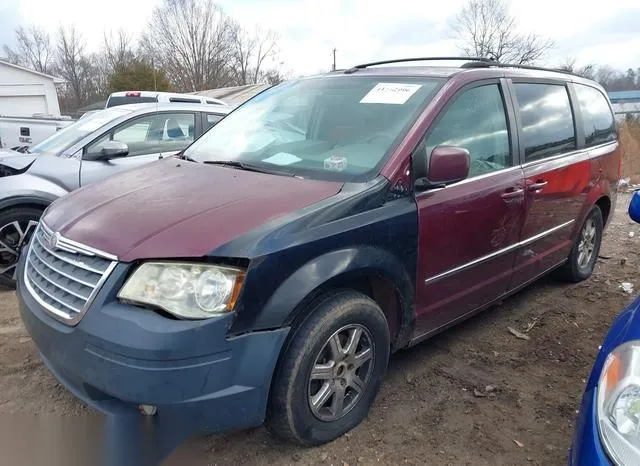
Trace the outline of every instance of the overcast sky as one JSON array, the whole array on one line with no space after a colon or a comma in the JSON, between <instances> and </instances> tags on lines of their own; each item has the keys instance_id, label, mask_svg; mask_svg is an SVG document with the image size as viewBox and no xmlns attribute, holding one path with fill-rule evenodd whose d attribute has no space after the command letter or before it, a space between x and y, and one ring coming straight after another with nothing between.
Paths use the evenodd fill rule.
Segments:
<instances>
[{"instance_id":1,"label":"overcast sky","mask_svg":"<svg viewBox=\"0 0 640 466\"><path fill-rule=\"evenodd\" d=\"M466 1L462 0L427 1L403 0L219 0L218 4L229 14L247 26L258 24L280 33L280 61L295 74L308 74L329 69L332 62L332 49L337 47L337 64L339 68L376 59L418 56L460 54L449 26L451 19ZM558 65L568 57L576 58L579 64L594 62L622 69L640 67L640 2L636 0L610 0L589 6L582 0L512 0L512 11L522 32L534 32L555 40L556 46L546 59L547 65ZM75 24L85 37L89 50L100 46L104 30L123 28L136 35L143 29L153 8L160 0L117 0L86 2L77 0L0 0L0 44L12 42L14 29L19 25L35 24L53 32L61 24Z\"/></svg>"}]
</instances>

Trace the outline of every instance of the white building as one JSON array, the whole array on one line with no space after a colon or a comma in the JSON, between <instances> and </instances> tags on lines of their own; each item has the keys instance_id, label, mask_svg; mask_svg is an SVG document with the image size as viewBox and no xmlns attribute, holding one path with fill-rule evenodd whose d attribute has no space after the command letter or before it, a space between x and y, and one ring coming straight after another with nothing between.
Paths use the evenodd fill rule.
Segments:
<instances>
[{"instance_id":1,"label":"white building","mask_svg":"<svg viewBox=\"0 0 640 466\"><path fill-rule=\"evenodd\" d=\"M30 117L37 114L55 116L60 116L60 112L55 84L62 84L64 80L2 61L0 61L0 115L16 117Z\"/></svg>"}]
</instances>

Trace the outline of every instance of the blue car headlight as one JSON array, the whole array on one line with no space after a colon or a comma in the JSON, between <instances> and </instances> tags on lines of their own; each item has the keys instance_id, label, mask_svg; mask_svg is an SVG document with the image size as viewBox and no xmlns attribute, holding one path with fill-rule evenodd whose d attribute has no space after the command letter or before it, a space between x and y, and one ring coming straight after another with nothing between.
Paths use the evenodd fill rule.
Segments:
<instances>
[{"instance_id":1,"label":"blue car headlight","mask_svg":"<svg viewBox=\"0 0 640 466\"><path fill-rule=\"evenodd\" d=\"M599 381L597 395L597 421L600 437L606 451L612 460L619 466L628 466L640 464L640 341L636 340L622 344L610 353L605 362Z\"/></svg>"}]
</instances>

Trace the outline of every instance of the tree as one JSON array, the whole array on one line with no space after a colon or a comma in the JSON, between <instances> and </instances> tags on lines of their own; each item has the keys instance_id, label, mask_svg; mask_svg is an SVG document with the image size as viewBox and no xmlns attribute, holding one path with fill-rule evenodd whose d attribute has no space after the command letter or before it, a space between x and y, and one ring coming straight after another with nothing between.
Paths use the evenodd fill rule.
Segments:
<instances>
[{"instance_id":1,"label":"tree","mask_svg":"<svg viewBox=\"0 0 640 466\"><path fill-rule=\"evenodd\" d=\"M142 46L146 57L155 61L168 75L177 89L181 91L199 91L229 85L231 78L229 64L232 53L230 38L231 26L229 18L210 0L163 0L162 4L154 9L145 34L142 39Z\"/></svg>"},{"instance_id":2,"label":"tree","mask_svg":"<svg viewBox=\"0 0 640 466\"><path fill-rule=\"evenodd\" d=\"M236 22L231 27L232 57L231 68L234 79L234 84L239 85L255 84L262 75L261 74L264 62L267 58L274 57L276 53L276 47L278 36L273 30L263 31L260 27L256 27L254 31L250 33Z\"/></svg>"},{"instance_id":3,"label":"tree","mask_svg":"<svg viewBox=\"0 0 640 466\"><path fill-rule=\"evenodd\" d=\"M54 52L51 45L49 35L43 30L33 25L27 28L21 26L15 31L16 35L17 49L14 50L5 45L4 50L7 59L12 63L26 67L42 73L49 74L53 59Z\"/></svg>"},{"instance_id":4,"label":"tree","mask_svg":"<svg viewBox=\"0 0 640 466\"><path fill-rule=\"evenodd\" d=\"M104 36L104 44L103 53L105 56L107 63L113 72L118 67L124 65L135 59L135 53L132 46L132 38L127 32L122 29L119 29L114 37L113 32L105 33Z\"/></svg>"},{"instance_id":5,"label":"tree","mask_svg":"<svg viewBox=\"0 0 640 466\"><path fill-rule=\"evenodd\" d=\"M66 28L60 27L58 31L56 50L56 73L66 80L66 89L67 93L65 103L69 108L76 109L88 103L94 96L97 92L95 85L96 66L85 53L83 40L81 36L74 27Z\"/></svg>"},{"instance_id":6,"label":"tree","mask_svg":"<svg viewBox=\"0 0 640 466\"><path fill-rule=\"evenodd\" d=\"M168 91L170 88L170 83L165 73L161 70L154 70L151 66L144 62L136 59L117 66L109 79L109 88L110 92L130 90L147 90Z\"/></svg>"},{"instance_id":7,"label":"tree","mask_svg":"<svg viewBox=\"0 0 640 466\"><path fill-rule=\"evenodd\" d=\"M553 42L535 34L520 34L516 32L516 20L510 13L508 3L504 0L471 0L456 16L453 22L452 26L461 43L460 48L467 56L483 57L490 58L503 63L530 64L540 59L554 46Z\"/></svg>"},{"instance_id":8,"label":"tree","mask_svg":"<svg viewBox=\"0 0 640 466\"><path fill-rule=\"evenodd\" d=\"M568 58L562 65L558 67L559 70L571 72L572 73L584 77L588 79L594 79L595 77L596 68L594 64L588 64L581 67L576 66L576 60L572 58Z\"/></svg>"}]
</instances>

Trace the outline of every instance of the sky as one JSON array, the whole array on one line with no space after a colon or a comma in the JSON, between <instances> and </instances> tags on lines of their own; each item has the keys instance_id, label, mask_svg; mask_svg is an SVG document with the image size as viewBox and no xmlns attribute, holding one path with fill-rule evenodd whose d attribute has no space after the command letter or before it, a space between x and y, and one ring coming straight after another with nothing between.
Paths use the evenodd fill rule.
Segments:
<instances>
[{"instance_id":1,"label":"sky","mask_svg":"<svg viewBox=\"0 0 640 466\"><path fill-rule=\"evenodd\" d=\"M450 27L452 19L466 2L462 0L431 1L401 0L217 0L217 4L227 13L248 27L256 25L275 30L280 36L278 62L293 75L310 74L331 69L332 51L336 47L337 67L343 68L367 61L404 57L459 55L458 43ZM590 5L582 0L511 0L511 11L521 32L532 32L554 40L555 45L542 64L556 67L571 57L580 65L591 63L606 64L622 70L640 67L640 3L636 0L612 0ZM74 24L83 35L89 50L100 48L104 31L123 29L135 36L142 31L153 9L162 0L113 0L87 3L76 0L0 0L0 44L12 43L16 26L34 24L52 32L60 25Z\"/></svg>"}]
</instances>

